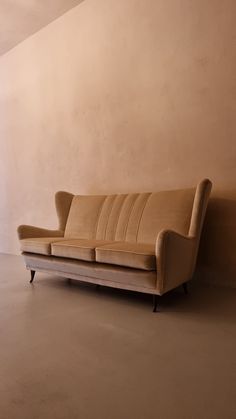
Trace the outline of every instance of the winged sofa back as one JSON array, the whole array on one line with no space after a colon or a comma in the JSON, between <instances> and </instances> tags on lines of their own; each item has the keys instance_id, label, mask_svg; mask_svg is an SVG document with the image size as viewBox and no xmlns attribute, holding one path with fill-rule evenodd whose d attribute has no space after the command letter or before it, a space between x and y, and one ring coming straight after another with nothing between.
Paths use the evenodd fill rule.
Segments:
<instances>
[{"instance_id":1,"label":"winged sofa back","mask_svg":"<svg viewBox=\"0 0 236 419\"><path fill-rule=\"evenodd\" d=\"M190 226L195 193L195 189L186 189L151 193L134 193L130 194L74 196L71 203L65 230L65 237L104 240L136 242L155 244L158 233L163 229L171 229L181 234L188 235Z\"/></svg>"}]
</instances>

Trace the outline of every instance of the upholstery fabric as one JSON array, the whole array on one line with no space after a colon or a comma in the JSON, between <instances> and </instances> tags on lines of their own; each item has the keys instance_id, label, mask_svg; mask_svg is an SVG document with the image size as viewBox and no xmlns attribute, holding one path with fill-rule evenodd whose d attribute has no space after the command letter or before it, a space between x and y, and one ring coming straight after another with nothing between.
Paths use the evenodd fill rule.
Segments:
<instances>
[{"instance_id":1,"label":"upholstery fabric","mask_svg":"<svg viewBox=\"0 0 236 419\"><path fill-rule=\"evenodd\" d=\"M63 191L58 191L55 196L55 203L58 219L59 224L59 228L58 229L64 233L67 220L71 205L72 200L74 196L73 194Z\"/></svg>"},{"instance_id":2,"label":"upholstery fabric","mask_svg":"<svg viewBox=\"0 0 236 419\"><path fill-rule=\"evenodd\" d=\"M111 264L123 266L151 271L156 269L156 263L155 246L146 244L138 243L119 242L101 246L103 247L96 247L96 261L98 262Z\"/></svg>"},{"instance_id":3,"label":"upholstery fabric","mask_svg":"<svg viewBox=\"0 0 236 419\"><path fill-rule=\"evenodd\" d=\"M51 230L37 227L28 225L20 225L17 230L18 234L18 236L20 240L30 238L41 238L46 237L44 238L53 237L51 238L58 237L63 237L64 232L57 230Z\"/></svg>"},{"instance_id":4,"label":"upholstery fabric","mask_svg":"<svg viewBox=\"0 0 236 419\"><path fill-rule=\"evenodd\" d=\"M134 269L112 265L93 262L89 262L72 259L26 253L23 253L26 265L28 269L33 269L41 271L54 273L66 277L78 279L82 281L108 286L149 293L159 293L156 289L156 283L157 279L155 271L149 271Z\"/></svg>"},{"instance_id":5,"label":"upholstery fabric","mask_svg":"<svg viewBox=\"0 0 236 419\"><path fill-rule=\"evenodd\" d=\"M189 233L188 235L183 235L171 230L162 230L158 235L156 243L157 271L157 287L161 295L187 281L192 277L195 267L201 232L204 219L210 194L212 185L208 179L204 179L197 187L194 199L193 209L191 219Z\"/></svg>"},{"instance_id":6,"label":"upholstery fabric","mask_svg":"<svg viewBox=\"0 0 236 419\"><path fill-rule=\"evenodd\" d=\"M112 195L82 196L74 196L71 205L65 230L65 238L78 238L114 241L139 242L137 243L155 244L158 233L163 229L172 229L182 234L188 234L190 223L195 191L194 189L187 189L185 190L167 191L161 192Z\"/></svg>"},{"instance_id":7,"label":"upholstery fabric","mask_svg":"<svg viewBox=\"0 0 236 419\"><path fill-rule=\"evenodd\" d=\"M188 234L190 224L195 192L195 189L185 189L187 190L164 191L151 194L146 202L145 208L144 208L137 234L137 242L148 243L156 243L157 234L163 229L168 229L176 231L184 235Z\"/></svg>"},{"instance_id":8,"label":"upholstery fabric","mask_svg":"<svg viewBox=\"0 0 236 419\"><path fill-rule=\"evenodd\" d=\"M98 218L103 204L106 197L101 195L102 196L94 196L74 196L72 202L66 226L65 233L65 237L68 238L96 239L96 233Z\"/></svg>"},{"instance_id":9,"label":"upholstery fabric","mask_svg":"<svg viewBox=\"0 0 236 419\"><path fill-rule=\"evenodd\" d=\"M52 255L60 257L64 257L87 261L95 261L95 247L105 245L109 242L100 240L78 239L68 240L64 239L66 240L56 242L52 244Z\"/></svg>"},{"instance_id":10,"label":"upholstery fabric","mask_svg":"<svg viewBox=\"0 0 236 419\"><path fill-rule=\"evenodd\" d=\"M40 254L45 255L50 255L51 253L51 244L56 241L59 240L59 241L63 240L63 237L57 237L59 238L51 237L42 237L38 238L32 238L24 239L20 240L21 251L23 252L27 252Z\"/></svg>"}]
</instances>

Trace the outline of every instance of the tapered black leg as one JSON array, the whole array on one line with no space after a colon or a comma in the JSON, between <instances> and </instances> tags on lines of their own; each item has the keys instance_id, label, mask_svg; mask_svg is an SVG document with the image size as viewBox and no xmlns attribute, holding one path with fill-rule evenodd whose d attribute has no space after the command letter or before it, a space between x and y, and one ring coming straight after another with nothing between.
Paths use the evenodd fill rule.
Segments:
<instances>
[{"instance_id":1,"label":"tapered black leg","mask_svg":"<svg viewBox=\"0 0 236 419\"><path fill-rule=\"evenodd\" d=\"M184 283L183 285L184 293L187 294L188 294L188 288L187 283Z\"/></svg>"},{"instance_id":2,"label":"tapered black leg","mask_svg":"<svg viewBox=\"0 0 236 419\"><path fill-rule=\"evenodd\" d=\"M161 310L157 307L158 301L160 298L160 296L154 294L153 297L153 312L158 312Z\"/></svg>"},{"instance_id":3,"label":"tapered black leg","mask_svg":"<svg viewBox=\"0 0 236 419\"><path fill-rule=\"evenodd\" d=\"M35 273L35 271L33 270L29 271L31 272L31 278L30 283L32 283L34 279Z\"/></svg>"}]
</instances>

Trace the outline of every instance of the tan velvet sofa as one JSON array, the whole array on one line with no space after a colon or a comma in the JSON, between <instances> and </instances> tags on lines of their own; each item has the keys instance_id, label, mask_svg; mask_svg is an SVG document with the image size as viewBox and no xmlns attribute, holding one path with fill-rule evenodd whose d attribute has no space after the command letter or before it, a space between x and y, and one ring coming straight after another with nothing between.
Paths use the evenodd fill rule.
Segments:
<instances>
[{"instance_id":1,"label":"tan velvet sofa","mask_svg":"<svg viewBox=\"0 0 236 419\"><path fill-rule=\"evenodd\" d=\"M58 230L51 230L23 225L19 226L18 231L22 253L24 257L27 269L31 270L31 283L36 271L56 274L60 276L101 285L153 294L154 303L153 310L157 309L157 297L183 284L186 292L186 283L192 276L195 267L202 227L212 184L206 179L198 184L197 188L147 193L129 193L131 194L77 196L66 192L57 192L55 199L59 225Z\"/></svg>"}]
</instances>

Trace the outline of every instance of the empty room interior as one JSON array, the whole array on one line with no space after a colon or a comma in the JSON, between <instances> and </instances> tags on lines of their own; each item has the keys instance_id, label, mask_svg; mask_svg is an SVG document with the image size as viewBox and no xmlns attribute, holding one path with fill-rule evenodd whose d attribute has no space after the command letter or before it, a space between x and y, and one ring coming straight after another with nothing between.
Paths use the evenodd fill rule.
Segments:
<instances>
[{"instance_id":1,"label":"empty room interior","mask_svg":"<svg viewBox=\"0 0 236 419\"><path fill-rule=\"evenodd\" d=\"M234 0L77 0L0 0L0 419L236 419L236 4Z\"/></svg>"}]
</instances>

